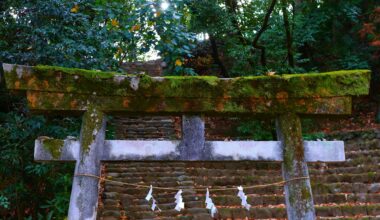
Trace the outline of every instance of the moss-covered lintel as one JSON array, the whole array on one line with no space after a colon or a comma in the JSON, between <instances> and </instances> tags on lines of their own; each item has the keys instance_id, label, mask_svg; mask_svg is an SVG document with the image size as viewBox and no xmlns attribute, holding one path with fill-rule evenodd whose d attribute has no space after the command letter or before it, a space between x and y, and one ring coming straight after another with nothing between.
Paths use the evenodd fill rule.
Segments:
<instances>
[{"instance_id":1,"label":"moss-covered lintel","mask_svg":"<svg viewBox=\"0 0 380 220\"><path fill-rule=\"evenodd\" d=\"M324 73L294 74L278 76L268 76L242 77L226 79L222 79L210 76L194 77L175 76L167 77L150 77L146 75L119 75L121 74L78 69L74 69L50 66L42 66L28 67L5 64L5 78L8 89L19 90L39 91L76 94L94 94L104 96L140 97L140 99L153 97L174 98L254 98L262 99L311 98L364 95L368 94L369 90L370 75L370 70L346 70Z\"/></svg>"},{"instance_id":2,"label":"moss-covered lintel","mask_svg":"<svg viewBox=\"0 0 380 220\"><path fill-rule=\"evenodd\" d=\"M225 98L216 99L206 98L198 99L176 98L148 98L142 99L139 97L129 97L85 95L29 91L27 94L28 105L32 110L49 111L88 111L92 104L102 111L111 114L121 112L143 114L147 113L158 114L184 114L182 113L214 115L223 114L256 114L273 115L291 112L298 114L317 115L346 115L351 113L351 97L310 98L296 99L237 99Z\"/></svg>"}]
</instances>

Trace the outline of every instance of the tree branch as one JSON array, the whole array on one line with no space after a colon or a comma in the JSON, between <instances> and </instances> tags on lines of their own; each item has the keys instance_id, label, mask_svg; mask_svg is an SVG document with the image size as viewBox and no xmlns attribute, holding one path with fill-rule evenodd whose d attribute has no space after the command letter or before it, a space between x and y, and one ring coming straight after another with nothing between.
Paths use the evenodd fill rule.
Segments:
<instances>
[{"instance_id":1,"label":"tree branch","mask_svg":"<svg viewBox=\"0 0 380 220\"><path fill-rule=\"evenodd\" d=\"M229 13L232 17L232 23L237 32L236 35L237 36L239 40L242 45L247 45L246 39L244 37L240 28L238 20L236 18L238 8L237 1L235 0L225 0L225 4Z\"/></svg>"},{"instance_id":2,"label":"tree branch","mask_svg":"<svg viewBox=\"0 0 380 220\"><path fill-rule=\"evenodd\" d=\"M268 10L265 16L262 27L260 29L256 35L253 41L252 46L257 49L260 49L261 51L261 62L262 66L266 66L266 60L265 47L261 45L258 44L258 42L261 36L265 31L268 27L269 20L272 13L276 4L277 0L272 0L272 1Z\"/></svg>"},{"instance_id":3,"label":"tree branch","mask_svg":"<svg viewBox=\"0 0 380 220\"><path fill-rule=\"evenodd\" d=\"M228 73L226 69L226 68L223 63L219 57L219 54L217 44L214 36L210 35L210 40L212 51L212 56L214 61L219 67L223 76L226 77L228 77Z\"/></svg>"},{"instance_id":4,"label":"tree branch","mask_svg":"<svg viewBox=\"0 0 380 220\"><path fill-rule=\"evenodd\" d=\"M287 54L288 63L290 67L294 68L294 59L292 47L293 40L292 37L288 15L286 0L281 0L281 9L283 13L284 25L285 30L286 34L286 38Z\"/></svg>"}]
</instances>

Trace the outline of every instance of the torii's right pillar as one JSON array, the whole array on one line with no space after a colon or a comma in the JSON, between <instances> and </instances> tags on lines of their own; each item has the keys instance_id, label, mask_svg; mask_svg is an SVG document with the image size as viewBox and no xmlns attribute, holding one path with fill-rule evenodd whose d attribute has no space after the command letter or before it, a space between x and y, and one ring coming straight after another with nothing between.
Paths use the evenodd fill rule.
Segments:
<instances>
[{"instance_id":1,"label":"torii's right pillar","mask_svg":"<svg viewBox=\"0 0 380 220\"><path fill-rule=\"evenodd\" d=\"M302 136L301 121L298 115L290 113L279 115L276 119L276 127L278 140L282 142L283 157L282 170L284 181L288 181L295 178L296 180L285 183L285 199L288 219L295 220L308 219L315 219L315 212L311 186L309 176L307 164L305 158L304 144L303 143Z\"/></svg>"}]
</instances>

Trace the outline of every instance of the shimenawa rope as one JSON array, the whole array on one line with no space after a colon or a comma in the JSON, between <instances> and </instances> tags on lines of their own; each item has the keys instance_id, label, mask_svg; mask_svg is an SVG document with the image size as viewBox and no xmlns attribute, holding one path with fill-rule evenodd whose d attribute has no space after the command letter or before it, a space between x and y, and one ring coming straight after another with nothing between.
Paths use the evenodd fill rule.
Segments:
<instances>
[{"instance_id":1,"label":"shimenawa rope","mask_svg":"<svg viewBox=\"0 0 380 220\"><path fill-rule=\"evenodd\" d=\"M100 177L95 175L89 174L76 174L73 176L78 176L95 178L100 180L103 181L121 184L122 185L133 186L139 188L150 188L150 185L135 184L131 183L127 183L119 181L112 180ZM299 178L288 179L290 180L283 181L267 184L258 185L250 186L244 186L243 188L245 189L260 188L272 186L282 186L290 182L301 180L309 179L309 177L297 177ZM237 187L229 188L212 188L208 186L204 186L206 187L198 188L191 188L191 190L202 191L206 190L207 187L211 191L220 191L237 190ZM162 187L153 186L153 189L162 190L169 190L176 191L180 190L180 188Z\"/></svg>"}]
</instances>

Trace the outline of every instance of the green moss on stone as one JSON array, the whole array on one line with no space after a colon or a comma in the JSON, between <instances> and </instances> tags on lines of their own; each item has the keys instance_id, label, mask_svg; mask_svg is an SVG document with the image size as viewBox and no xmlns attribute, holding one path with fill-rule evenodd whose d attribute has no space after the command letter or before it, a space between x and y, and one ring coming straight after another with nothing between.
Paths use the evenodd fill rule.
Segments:
<instances>
[{"instance_id":1,"label":"green moss on stone","mask_svg":"<svg viewBox=\"0 0 380 220\"><path fill-rule=\"evenodd\" d=\"M139 82L139 86L143 88L147 88L151 87L151 86L153 83L154 82L151 77L150 77L146 75L141 75L140 81Z\"/></svg>"},{"instance_id":2,"label":"green moss on stone","mask_svg":"<svg viewBox=\"0 0 380 220\"><path fill-rule=\"evenodd\" d=\"M303 144L302 135L301 122L299 116L293 113L287 113L282 115L278 116L277 121L277 128L281 134L279 139L282 141L284 149L284 165L288 172L293 172L296 162L304 162L304 148Z\"/></svg>"},{"instance_id":3,"label":"green moss on stone","mask_svg":"<svg viewBox=\"0 0 380 220\"><path fill-rule=\"evenodd\" d=\"M302 199L305 200L310 200L312 196L309 189L310 188L305 184L302 185L302 191L301 189L302 195Z\"/></svg>"},{"instance_id":4,"label":"green moss on stone","mask_svg":"<svg viewBox=\"0 0 380 220\"><path fill-rule=\"evenodd\" d=\"M368 174L368 181L371 182L375 181L375 178L377 174L376 172L368 172L367 176Z\"/></svg>"},{"instance_id":5,"label":"green moss on stone","mask_svg":"<svg viewBox=\"0 0 380 220\"><path fill-rule=\"evenodd\" d=\"M232 102L227 102L224 107L224 111L227 112L236 112L234 113L244 112L245 110L246 109L242 106L236 103Z\"/></svg>"},{"instance_id":6,"label":"green moss on stone","mask_svg":"<svg viewBox=\"0 0 380 220\"><path fill-rule=\"evenodd\" d=\"M332 190L331 187L323 183L319 182L311 182L312 188L314 193L319 194L327 194L333 192L333 188Z\"/></svg>"},{"instance_id":7,"label":"green moss on stone","mask_svg":"<svg viewBox=\"0 0 380 220\"><path fill-rule=\"evenodd\" d=\"M274 91L288 91L290 97L295 96L303 97L312 96L320 96L322 97L342 93L342 87L344 87L344 92L348 94L355 95L364 94L368 93L369 86L370 70L345 70L341 71L338 71L322 73L294 74L278 76L267 76L245 77L233 78L235 89L231 90L231 95L234 96L258 96L256 95L265 96L267 90ZM267 98L273 98L273 94L269 93Z\"/></svg>"},{"instance_id":8,"label":"green moss on stone","mask_svg":"<svg viewBox=\"0 0 380 220\"><path fill-rule=\"evenodd\" d=\"M93 94L109 96L129 96L152 97L209 98L257 98L278 99L310 97L325 97L359 95L367 94L369 89L370 70L348 70L324 73L296 74L277 76L269 76L241 77L229 79L222 79L212 76L171 76L156 78L145 75L128 75L120 76L120 74L113 72L107 72L50 66L37 66L32 68L33 74L24 74L20 80L14 70L5 74L7 84L8 88L14 89L85 94Z\"/></svg>"},{"instance_id":9,"label":"green moss on stone","mask_svg":"<svg viewBox=\"0 0 380 220\"><path fill-rule=\"evenodd\" d=\"M84 154L88 153L91 145L95 140L98 133L102 128L104 117L105 117L103 112L102 112L94 106L90 105L87 110L84 114L82 121L81 140L82 154Z\"/></svg>"},{"instance_id":10,"label":"green moss on stone","mask_svg":"<svg viewBox=\"0 0 380 220\"><path fill-rule=\"evenodd\" d=\"M59 159L61 155L63 146L64 148L64 142L63 140L55 139L46 139L41 143L43 143L43 147L49 152L53 158L54 159Z\"/></svg>"},{"instance_id":11,"label":"green moss on stone","mask_svg":"<svg viewBox=\"0 0 380 220\"><path fill-rule=\"evenodd\" d=\"M54 75L57 73L67 74L72 75L83 76L87 78L101 78L103 79L112 78L116 75L120 75L120 73L112 72L105 72L97 70L90 70L75 68L69 68L54 66L37 65L33 67L33 71L42 74Z\"/></svg>"},{"instance_id":12,"label":"green moss on stone","mask_svg":"<svg viewBox=\"0 0 380 220\"><path fill-rule=\"evenodd\" d=\"M220 91L223 91L219 78L212 76L169 76L162 78L162 83L154 85L156 89L155 92L161 93L164 97L169 97L174 95L178 97L195 97L201 95L201 97L220 97L221 94Z\"/></svg>"},{"instance_id":13,"label":"green moss on stone","mask_svg":"<svg viewBox=\"0 0 380 220\"><path fill-rule=\"evenodd\" d=\"M312 197L312 195L308 186L306 182L304 181L302 182L299 183L301 184L296 184L296 186L290 186L288 187L289 193L288 198L289 196L289 203L292 204L293 207L297 207L293 204L299 203L303 203L304 205L303 209L302 207L302 211L303 212L307 211L313 208L311 205ZM299 210L297 211L301 211L301 210Z\"/></svg>"},{"instance_id":14,"label":"green moss on stone","mask_svg":"<svg viewBox=\"0 0 380 220\"><path fill-rule=\"evenodd\" d=\"M167 76L162 78L165 78L163 79L178 81L180 84L182 80L183 81L186 81L191 83L198 82L204 82L209 85L214 86L215 86L219 83L221 79L215 76Z\"/></svg>"}]
</instances>

